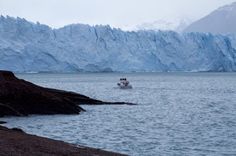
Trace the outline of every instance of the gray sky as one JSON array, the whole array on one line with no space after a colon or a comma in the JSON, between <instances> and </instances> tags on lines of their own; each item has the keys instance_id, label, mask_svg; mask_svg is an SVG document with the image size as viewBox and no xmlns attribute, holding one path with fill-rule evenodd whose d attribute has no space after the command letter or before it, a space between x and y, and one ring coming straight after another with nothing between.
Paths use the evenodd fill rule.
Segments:
<instances>
[{"instance_id":1,"label":"gray sky","mask_svg":"<svg viewBox=\"0 0 236 156\"><path fill-rule=\"evenodd\" d=\"M47 24L53 27L61 27L68 24L77 23L82 23L94 25L97 24L108 24L114 27L118 27L123 28L130 26L138 25L145 22L151 22L159 20L173 21L177 19L188 19L195 20L202 17L206 15L215 9L223 5L230 4L236 0L0 0L0 14L5 15L16 17L18 16L34 22L39 21L40 23Z\"/></svg>"}]
</instances>

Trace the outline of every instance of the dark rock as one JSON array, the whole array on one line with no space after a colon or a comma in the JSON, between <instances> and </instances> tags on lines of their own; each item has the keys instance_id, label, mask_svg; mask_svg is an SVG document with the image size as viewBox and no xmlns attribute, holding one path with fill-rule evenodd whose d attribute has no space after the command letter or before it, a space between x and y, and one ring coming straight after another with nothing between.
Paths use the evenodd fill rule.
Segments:
<instances>
[{"instance_id":1,"label":"dark rock","mask_svg":"<svg viewBox=\"0 0 236 156\"><path fill-rule=\"evenodd\" d=\"M6 124L8 122L2 121L0 121L0 124Z\"/></svg>"},{"instance_id":2,"label":"dark rock","mask_svg":"<svg viewBox=\"0 0 236 156\"><path fill-rule=\"evenodd\" d=\"M29 82L17 78L12 72L8 71L0 71L0 117L8 115L15 116L25 116L31 114L79 114L80 112L85 110L78 105L85 104L96 105L109 104L117 104L121 105L128 104L130 103L114 102L104 102L99 100L93 99L83 95L72 92L65 91L54 89L41 87Z\"/></svg>"},{"instance_id":3,"label":"dark rock","mask_svg":"<svg viewBox=\"0 0 236 156\"><path fill-rule=\"evenodd\" d=\"M21 129L17 128L14 128L10 129L16 132L24 133L25 132Z\"/></svg>"},{"instance_id":4,"label":"dark rock","mask_svg":"<svg viewBox=\"0 0 236 156\"><path fill-rule=\"evenodd\" d=\"M11 107L11 106L3 104L0 103L0 117L11 115L14 116L22 116L24 115L20 113L15 110L13 110L15 109Z\"/></svg>"},{"instance_id":5,"label":"dark rock","mask_svg":"<svg viewBox=\"0 0 236 156\"><path fill-rule=\"evenodd\" d=\"M56 90L45 88L38 86L26 81L16 78L12 72L4 71L0 71L0 116L9 115L19 116L31 114L77 114L84 109L78 106L81 102L85 102L87 99L87 102L92 102L94 99L87 98L81 95L73 93ZM95 99L94 102L98 102Z\"/></svg>"}]
</instances>

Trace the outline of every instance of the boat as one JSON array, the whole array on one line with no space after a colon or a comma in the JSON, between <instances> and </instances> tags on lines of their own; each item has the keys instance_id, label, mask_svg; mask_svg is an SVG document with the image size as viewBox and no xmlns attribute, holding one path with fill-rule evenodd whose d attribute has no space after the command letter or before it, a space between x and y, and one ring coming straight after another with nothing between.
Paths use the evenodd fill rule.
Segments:
<instances>
[{"instance_id":1,"label":"boat","mask_svg":"<svg viewBox=\"0 0 236 156\"><path fill-rule=\"evenodd\" d=\"M120 78L120 82L116 84L118 85L120 89L132 89L132 86L126 78Z\"/></svg>"}]
</instances>

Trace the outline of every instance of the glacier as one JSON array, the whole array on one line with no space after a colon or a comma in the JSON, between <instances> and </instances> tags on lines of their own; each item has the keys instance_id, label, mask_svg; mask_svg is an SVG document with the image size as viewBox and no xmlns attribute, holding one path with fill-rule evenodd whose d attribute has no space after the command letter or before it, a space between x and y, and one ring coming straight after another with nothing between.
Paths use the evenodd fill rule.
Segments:
<instances>
[{"instance_id":1,"label":"glacier","mask_svg":"<svg viewBox=\"0 0 236 156\"><path fill-rule=\"evenodd\" d=\"M0 70L10 70L16 72L170 72L181 71L188 72L211 71L222 71L229 72L236 71L236 39L235 35L215 35L208 33L178 33L171 31L123 31L119 29L101 25L91 26L83 24L72 24L58 29L54 29L44 24L30 22L22 18L17 18L0 16Z\"/></svg>"}]
</instances>

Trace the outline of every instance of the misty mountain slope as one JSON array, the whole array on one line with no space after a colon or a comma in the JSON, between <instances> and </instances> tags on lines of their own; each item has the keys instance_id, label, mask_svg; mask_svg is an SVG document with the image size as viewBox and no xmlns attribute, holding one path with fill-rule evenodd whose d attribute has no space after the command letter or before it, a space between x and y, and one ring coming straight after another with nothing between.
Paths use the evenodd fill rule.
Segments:
<instances>
[{"instance_id":1,"label":"misty mountain slope","mask_svg":"<svg viewBox=\"0 0 236 156\"><path fill-rule=\"evenodd\" d=\"M228 36L205 34L198 33L180 34L174 32L150 31L126 32L119 29L113 29L108 26L93 26L77 24L69 25L59 29L52 29L47 26L39 24L35 24L19 18L3 17L0 18L0 69L11 70L17 72L66 72L89 71L95 72L100 71L113 71L128 72L135 71L139 72L146 71L236 71L236 59L235 40L235 36Z\"/></svg>"},{"instance_id":2,"label":"misty mountain slope","mask_svg":"<svg viewBox=\"0 0 236 156\"><path fill-rule=\"evenodd\" d=\"M205 17L193 23L184 30L184 32L208 32L216 34L222 34L235 33L236 35L236 2L235 2L230 5L224 6L214 11Z\"/></svg>"},{"instance_id":3,"label":"misty mountain slope","mask_svg":"<svg viewBox=\"0 0 236 156\"><path fill-rule=\"evenodd\" d=\"M173 21L159 20L152 22L150 22L142 23L131 29L129 30L137 30L135 31L142 30L149 30L160 31L158 30L163 31L175 31L180 33L192 22L188 19L177 19Z\"/></svg>"}]
</instances>

